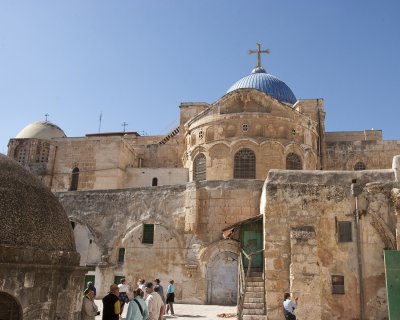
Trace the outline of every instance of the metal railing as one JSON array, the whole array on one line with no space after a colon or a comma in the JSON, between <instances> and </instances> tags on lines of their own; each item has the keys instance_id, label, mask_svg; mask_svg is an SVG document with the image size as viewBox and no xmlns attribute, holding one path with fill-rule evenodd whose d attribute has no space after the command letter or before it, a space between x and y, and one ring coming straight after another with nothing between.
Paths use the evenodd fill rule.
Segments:
<instances>
[{"instance_id":1,"label":"metal railing","mask_svg":"<svg viewBox=\"0 0 400 320\"><path fill-rule=\"evenodd\" d=\"M242 249L241 249L239 257L238 276L238 304L237 302L238 308L238 320L242 320L243 318L243 309L245 298L247 287L248 278L250 277L252 264L252 260L253 256L264 251L264 249L248 254ZM249 260L248 261L247 271L245 275L245 269L243 263L243 256L247 258Z\"/></svg>"}]
</instances>

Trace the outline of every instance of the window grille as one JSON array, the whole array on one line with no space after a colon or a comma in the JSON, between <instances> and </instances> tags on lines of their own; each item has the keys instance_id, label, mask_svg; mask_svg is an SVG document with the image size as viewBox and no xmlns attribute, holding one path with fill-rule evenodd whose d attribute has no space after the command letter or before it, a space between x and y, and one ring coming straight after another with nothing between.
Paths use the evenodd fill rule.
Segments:
<instances>
[{"instance_id":1,"label":"window grille","mask_svg":"<svg viewBox=\"0 0 400 320\"><path fill-rule=\"evenodd\" d=\"M286 158L286 169L289 170L302 170L302 164L300 156L295 153L289 153Z\"/></svg>"},{"instance_id":2,"label":"window grille","mask_svg":"<svg viewBox=\"0 0 400 320\"><path fill-rule=\"evenodd\" d=\"M357 162L354 166L354 170L357 171L366 170L366 165L362 162Z\"/></svg>"},{"instance_id":3,"label":"window grille","mask_svg":"<svg viewBox=\"0 0 400 320\"><path fill-rule=\"evenodd\" d=\"M352 223L349 221L338 221L337 224L338 238L338 242L352 242Z\"/></svg>"},{"instance_id":4,"label":"window grille","mask_svg":"<svg viewBox=\"0 0 400 320\"><path fill-rule=\"evenodd\" d=\"M27 153L24 147L23 146L19 146L15 151L15 160L21 164L26 164L27 160Z\"/></svg>"},{"instance_id":5,"label":"window grille","mask_svg":"<svg viewBox=\"0 0 400 320\"><path fill-rule=\"evenodd\" d=\"M40 150L39 162L48 162L49 152L49 145L45 144L47 145L42 145L41 152Z\"/></svg>"},{"instance_id":6,"label":"window grille","mask_svg":"<svg viewBox=\"0 0 400 320\"><path fill-rule=\"evenodd\" d=\"M206 180L206 158L204 154L200 154L195 158L194 162L194 166L193 179L195 181Z\"/></svg>"},{"instance_id":7,"label":"window grille","mask_svg":"<svg viewBox=\"0 0 400 320\"><path fill-rule=\"evenodd\" d=\"M242 130L243 132L247 132L248 130L248 124L242 124Z\"/></svg>"},{"instance_id":8,"label":"window grille","mask_svg":"<svg viewBox=\"0 0 400 320\"><path fill-rule=\"evenodd\" d=\"M245 148L240 150L235 154L234 159L234 179L256 179L256 157L254 152L249 149Z\"/></svg>"},{"instance_id":9,"label":"window grille","mask_svg":"<svg viewBox=\"0 0 400 320\"><path fill-rule=\"evenodd\" d=\"M201 131L199 131L198 135L200 140L201 139L204 137L204 133L201 129Z\"/></svg>"},{"instance_id":10,"label":"window grille","mask_svg":"<svg viewBox=\"0 0 400 320\"><path fill-rule=\"evenodd\" d=\"M143 236L142 243L147 244L153 244L154 240L154 224L144 224L143 227Z\"/></svg>"}]
</instances>

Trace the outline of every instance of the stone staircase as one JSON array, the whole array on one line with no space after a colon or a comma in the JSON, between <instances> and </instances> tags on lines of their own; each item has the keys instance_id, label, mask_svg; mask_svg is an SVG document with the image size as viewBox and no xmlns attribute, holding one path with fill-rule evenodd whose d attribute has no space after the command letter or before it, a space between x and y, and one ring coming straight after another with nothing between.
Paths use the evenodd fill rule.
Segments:
<instances>
[{"instance_id":1,"label":"stone staircase","mask_svg":"<svg viewBox=\"0 0 400 320\"><path fill-rule=\"evenodd\" d=\"M265 287L263 273L262 271L252 271L247 281L247 286L243 308L243 320L266 320L265 309Z\"/></svg>"}]
</instances>

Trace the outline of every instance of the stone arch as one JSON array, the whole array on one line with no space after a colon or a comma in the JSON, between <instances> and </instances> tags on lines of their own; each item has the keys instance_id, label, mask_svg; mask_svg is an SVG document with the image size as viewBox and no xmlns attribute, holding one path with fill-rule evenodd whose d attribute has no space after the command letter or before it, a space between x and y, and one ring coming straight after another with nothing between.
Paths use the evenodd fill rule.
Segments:
<instances>
[{"instance_id":1,"label":"stone arch","mask_svg":"<svg viewBox=\"0 0 400 320\"><path fill-rule=\"evenodd\" d=\"M316 170L317 168L317 157L315 153L311 150L307 150L304 156L304 169L307 170Z\"/></svg>"},{"instance_id":2,"label":"stone arch","mask_svg":"<svg viewBox=\"0 0 400 320\"><path fill-rule=\"evenodd\" d=\"M118 244L125 248L125 262L123 266L125 276L128 282L135 283L140 276L146 279L153 279L155 274L160 278L166 279L170 276L171 266L182 266L184 261L183 251L184 246L182 235L178 234L175 230L153 219L144 219L146 220L136 222L129 227L124 234L121 235L112 246L113 249L112 256L116 256L118 248ZM152 244L143 243L143 224L154 224L154 239ZM178 283L180 279L175 279ZM135 266L133 269L131 266Z\"/></svg>"},{"instance_id":3,"label":"stone arch","mask_svg":"<svg viewBox=\"0 0 400 320\"><path fill-rule=\"evenodd\" d=\"M230 147L227 143L221 142L211 146L209 150L209 153L211 160L218 159L225 159L230 152Z\"/></svg>"},{"instance_id":4,"label":"stone arch","mask_svg":"<svg viewBox=\"0 0 400 320\"><path fill-rule=\"evenodd\" d=\"M0 292L0 319L15 320L22 320L23 316L22 308L19 302L15 297L8 293L1 291Z\"/></svg>"},{"instance_id":5,"label":"stone arch","mask_svg":"<svg viewBox=\"0 0 400 320\"><path fill-rule=\"evenodd\" d=\"M211 304L228 305L235 305L237 302L237 272L240 246L238 242L233 240L221 240L206 248L202 253L200 257L201 261L205 264L206 268L207 290L207 303Z\"/></svg>"},{"instance_id":6,"label":"stone arch","mask_svg":"<svg viewBox=\"0 0 400 320\"><path fill-rule=\"evenodd\" d=\"M231 150L232 154L234 154L238 151L243 148L247 148L252 149L256 154L258 151L259 147L259 143L257 143L257 141L251 138L247 138L245 139L241 139L236 141L231 144Z\"/></svg>"},{"instance_id":7,"label":"stone arch","mask_svg":"<svg viewBox=\"0 0 400 320\"><path fill-rule=\"evenodd\" d=\"M210 142L214 140L215 132L214 128L213 126L209 126L211 127L207 128L206 133L206 142Z\"/></svg>"}]
</instances>

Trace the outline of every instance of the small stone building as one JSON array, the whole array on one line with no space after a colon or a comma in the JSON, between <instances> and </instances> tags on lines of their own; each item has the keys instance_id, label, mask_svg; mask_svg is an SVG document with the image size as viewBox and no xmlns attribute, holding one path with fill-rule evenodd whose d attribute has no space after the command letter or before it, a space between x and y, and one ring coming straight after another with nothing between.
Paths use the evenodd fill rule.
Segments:
<instances>
[{"instance_id":1,"label":"small stone building","mask_svg":"<svg viewBox=\"0 0 400 320\"><path fill-rule=\"evenodd\" d=\"M295 171L271 170L263 188L261 212L264 216L264 234L265 262L264 269L267 318L273 320L282 319L282 301L284 292L290 292L300 300L296 312L299 319L317 320L328 319L388 319L388 297L385 277L384 250L399 250L400 210L400 183L399 179L400 155L394 158L392 170L355 171L311 171L307 172ZM391 290L399 290L398 281L390 284ZM400 300L397 294L397 305ZM398 279L398 265L396 269Z\"/></svg>"},{"instance_id":2,"label":"small stone building","mask_svg":"<svg viewBox=\"0 0 400 320\"><path fill-rule=\"evenodd\" d=\"M54 195L34 176L17 163L0 154L0 319L15 320L27 319L31 320L50 319L80 320L80 313L84 275L88 269L79 266L79 254L76 250L71 225L64 210Z\"/></svg>"}]
</instances>

